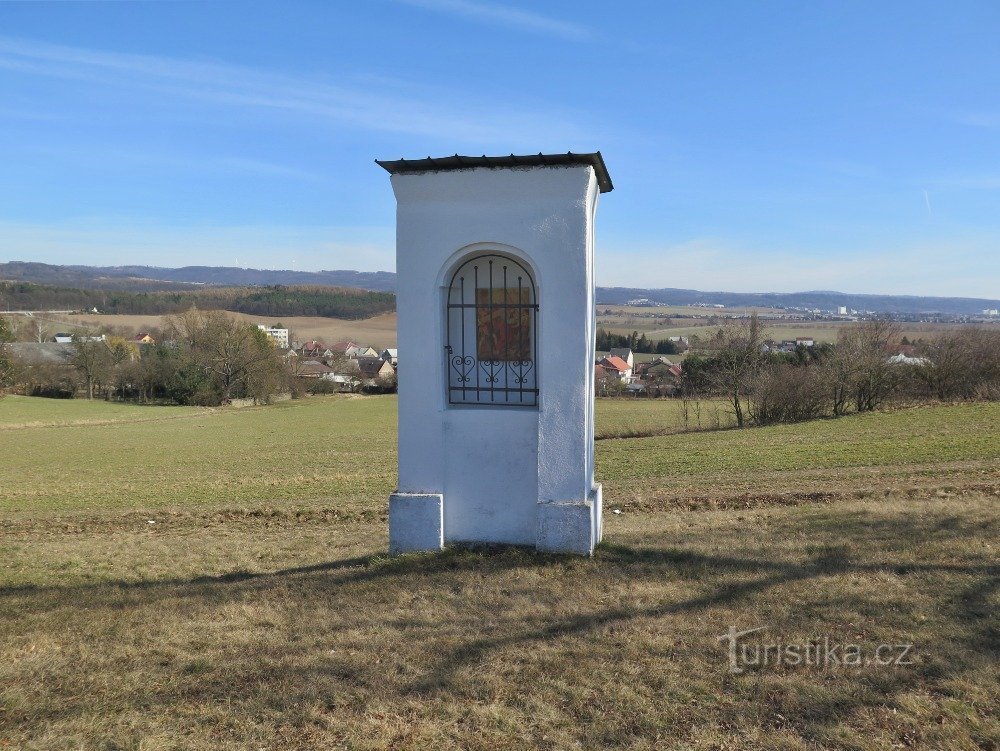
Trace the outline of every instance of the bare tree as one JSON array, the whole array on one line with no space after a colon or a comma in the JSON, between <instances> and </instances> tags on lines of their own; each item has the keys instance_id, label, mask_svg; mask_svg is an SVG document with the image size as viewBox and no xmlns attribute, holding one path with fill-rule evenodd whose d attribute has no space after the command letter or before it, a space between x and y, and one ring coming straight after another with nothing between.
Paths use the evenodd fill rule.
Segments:
<instances>
[{"instance_id":1,"label":"bare tree","mask_svg":"<svg viewBox=\"0 0 1000 751\"><path fill-rule=\"evenodd\" d=\"M46 341L51 331L51 326L34 316L31 316L26 327L32 340L42 343Z\"/></svg>"},{"instance_id":2,"label":"bare tree","mask_svg":"<svg viewBox=\"0 0 1000 751\"><path fill-rule=\"evenodd\" d=\"M111 351L104 340L74 337L74 353L71 359L72 364L80 373L84 381L88 395L88 399L93 399L96 385L109 381L113 371L114 363Z\"/></svg>"},{"instance_id":3,"label":"bare tree","mask_svg":"<svg viewBox=\"0 0 1000 751\"><path fill-rule=\"evenodd\" d=\"M755 311L749 318L730 323L719 330L711 344L716 350L711 379L715 390L726 395L733 409L738 428L743 427L750 417L750 406L747 400L753 391L766 359L764 350L765 330Z\"/></svg>"},{"instance_id":4,"label":"bare tree","mask_svg":"<svg viewBox=\"0 0 1000 751\"><path fill-rule=\"evenodd\" d=\"M0 390L10 384L13 377L13 363L9 354L7 346L9 343L14 341L14 334L8 319L0 317Z\"/></svg>"},{"instance_id":5,"label":"bare tree","mask_svg":"<svg viewBox=\"0 0 1000 751\"><path fill-rule=\"evenodd\" d=\"M832 374L831 385L834 391L834 415L843 414L848 399L852 399L856 410L862 412L877 409L891 393L895 378L893 366L889 361L891 343L900 341L901 328L898 323L885 319L872 319L841 330L835 353L831 360Z\"/></svg>"},{"instance_id":6,"label":"bare tree","mask_svg":"<svg viewBox=\"0 0 1000 751\"><path fill-rule=\"evenodd\" d=\"M965 399L974 398L982 393L984 388L1000 380L1000 331L990 331L978 328L963 328L944 333L924 346L924 353L930 363L921 369L921 375L936 397L941 400L958 398Z\"/></svg>"}]
</instances>

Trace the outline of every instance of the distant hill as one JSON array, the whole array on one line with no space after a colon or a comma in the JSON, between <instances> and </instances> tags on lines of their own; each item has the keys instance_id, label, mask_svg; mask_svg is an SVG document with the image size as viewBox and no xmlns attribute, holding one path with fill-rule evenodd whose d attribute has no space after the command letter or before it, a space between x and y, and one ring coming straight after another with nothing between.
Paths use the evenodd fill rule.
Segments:
<instances>
[{"instance_id":1,"label":"distant hill","mask_svg":"<svg viewBox=\"0 0 1000 751\"><path fill-rule=\"evenodd\" d=\"M280 285L346 287L382 292L395 291L396 275L391 272L362 272L347 270L308 272L303 271L247 269L232 267L193 266L173 268L136 265L111 267L65 266L26 262L0 263L0 279L76 288L141 292L187 290L210 286L244 287ZM674 288L647 289L643 288L597 287L597 304L624 304L631 300L643 298L669 305L720 304L729 307L778 307L832 311L842 306L857 310L899 314L936 313L950 315L977 315L984 309L1000 308L1000 299L850 294L833 291L812 291L793 293L758 293L712 292Z\"/></svg>"},{"instance_id":2,"label":"distant hill","mask_svg":"<svg viewBox=\"0 0 1000 751\"><path fill-rule=\"evenodd\" d=\"M330 286L280 285L243 287L190 286L183 290L131 291L116 289L88 289L39 284L23 281L0 281L0 310L32 310L86 311L95 308L102 314L163 315L181 312L194 306L204 310L224 310L262 316L316 316L345 319L363 319L393 311L396 307L393 293Z\"/></svg>"},{"instance_id":3,"label":"distant hill","mask_svg":"<svg viewBox=\"0 0 1000 751\"><path fill-rule=\"evenodd\" d=\"M364 272L341 270L310 272L287 270L265 270L230 267L191 266L179 268L168 268L136 265L111 267L67 266L15 261L0 264L0 279L91 289L116 289L132 291L171 290L203 285L240 287L285 285L347 287L378 291L392 291L395 286L395 274L390 272Z\"/></svg>"},{"instance_id":4,"label":"distant hill","mask_svg":"<svg viewBox=\"0 0 1000 751\"><path fill-rule=\"evenodd\" d=\"M833 291L812 291L792 293L756 293L708 292L686 289L666 288L658 289L598 287L597 292L598 304L625 304L631 300L645 298L658 303L670 305L720 304L729 307L775 307L835 311L841 306L860 311L901 314L937 313L951 315L979 315L983 309L1000 308L1000 299L852 294Z\"/></svg>"}]
</instances>

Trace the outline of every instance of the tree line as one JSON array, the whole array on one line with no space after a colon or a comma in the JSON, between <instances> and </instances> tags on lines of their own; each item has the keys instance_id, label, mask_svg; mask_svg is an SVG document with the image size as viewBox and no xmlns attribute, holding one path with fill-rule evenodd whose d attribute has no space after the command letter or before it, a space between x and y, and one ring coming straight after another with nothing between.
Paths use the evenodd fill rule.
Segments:
<instances>
[{"instance_id":1,"label":"tree line","mask_svg":"<svg viewBox=\"0 0 1000 751\"><path fill-rule=\"evenodd\" d=\"M192 309L168 319L166 328L170 342L140 346L119 336L75 337L65 362L13 361L8 383L31 395L61 397L71 397L81 390L90 398L140 402L170 402L186 405L217 405L244 398L267 402L277 394L294 389L293 376L286 367L272 341L256 326L237 320L220 311L202 311Z\"/></svg>"},{"instance_id":2,"label":"tree line","mask_svg":"<svg viewBox=\"0 0 1000 751\"><path fill-rule=\"evenodd\" d=\"M139 315L167 315L180 313L194 306L203 309L225 310L263 316L314 316L357 319L370 317L395 310L395 296L388 292L376 292L358 289L315 286L226 287L179 291L137 292L83 289L33 284L25 282L0 282L0 310L74 310L87 311L97 308L101 313Z\"/></svg>"},{"instance_id":3,"label":"tree line","mask_svg":"<svg viewBox=\"0 0 1000 751\"><path fill-rule=\"evenodd\" d=\"M722 328L684 361L680 393L685 397L723 397L729 402L738 426L799 421L875 410L889 403L915 403L936 400L1000 399L1000 331L971 327L955 329L918 345L911 361L892 361L902 337L899 324L886 320L872 320L842 328L836 344L797 348L793 353L768 352L764 326L756 315Z\"/></svg>"},{"instance_id":4,"label":"tree line","mask_svg":"<svg viewBox=\"0 0 1000 751\"><path fill-rule=\"evenodd\" d=\"M596 338L596 351L609 351L615 348L628 348L637 353L670 355L668 354L676 354L680 351L677 345L668 339L654 340L649 339L644 332L641 336L636 330L629 335L611 333L602 327L597 329Z\"/></svg>"}]
</instances>

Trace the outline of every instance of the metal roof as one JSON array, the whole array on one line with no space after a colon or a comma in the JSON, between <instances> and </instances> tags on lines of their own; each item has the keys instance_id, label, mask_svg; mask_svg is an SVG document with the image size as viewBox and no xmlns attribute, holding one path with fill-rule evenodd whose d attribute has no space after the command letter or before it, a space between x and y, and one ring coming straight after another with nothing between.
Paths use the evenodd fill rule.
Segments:
<instances>
[{"instance_id":1,"label":"metal roof","mask_svg":"<svg viewBox=\"0 0 1000 751\"><path fill-rule=\"evenodd\" d=\"M613 190L613 185L600 151L592 153L538 154L534 155L480 156L453 155L444 157L419 159L375 160L377 164L392 174L412 173L480 168L508 168L542 166L555 166L588 165L594 167L600 191L604 194Z\"/></svg>"}]
</instances>

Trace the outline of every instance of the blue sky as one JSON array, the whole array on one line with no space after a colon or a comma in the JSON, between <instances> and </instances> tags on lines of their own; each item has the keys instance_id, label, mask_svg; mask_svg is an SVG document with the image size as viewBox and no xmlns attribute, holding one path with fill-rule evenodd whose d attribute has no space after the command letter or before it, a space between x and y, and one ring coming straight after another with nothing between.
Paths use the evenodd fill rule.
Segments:
<instances>
[{"instance_id":1,"label":"blue sky","mask_svg":"<svg viewBox=\"0 0 1000 751\"><path fill-rule=\"evenodd\" d=\"M373 158L602 150L617 188L601 201L598 220L598 282L608 285L762 291L824 290L1000 297L1000 3L987 2L777 2L633 3L458 0L355 0L339 2L0 3L0 259L89 264L236 265L266 268L392 270L394 205L387 177Z\"/></svg>"}]
</instances>

